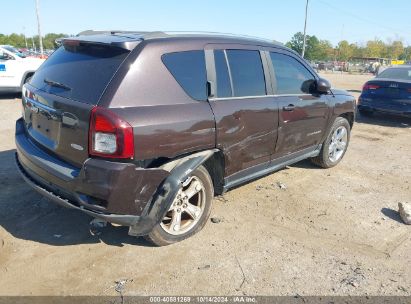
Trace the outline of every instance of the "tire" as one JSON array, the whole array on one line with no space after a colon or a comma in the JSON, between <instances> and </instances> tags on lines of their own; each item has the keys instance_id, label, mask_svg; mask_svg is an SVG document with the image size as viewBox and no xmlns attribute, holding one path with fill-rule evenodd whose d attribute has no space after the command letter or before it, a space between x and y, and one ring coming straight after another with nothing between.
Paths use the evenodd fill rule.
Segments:
<instances>
[{"instance_id":1,"label":"tire","mask_svg":"<svg viewBox=\"0 0 411 304\"><path fill-rule=\"evenodd\" d=\"M211 213L212 200L214 195L214 190L212 180L207 170L202 165L194 171L184 183L176 197L170 209L160 224L156 225L154 228L145 238L156 246L164 246L179 242L194 235L202 229L206 223ZM197 192L189 199L183 199L192 193Z\"/></svg>"},{"instance_id":2,"label":"tire","mask_svg":"<svg viewBox=\"0 0 411 304\"><path fill-rule=\"evenodd\" d=\"M341 161L345 154L349 144L351 127L347 119L341 117L337 117L327 137L322 146L320 153L317 157L311 158L311 161L316 165L323 168L330 168L335 166ZM342 133L347 132L344 134Z\"/></svg>"}]
</instances>

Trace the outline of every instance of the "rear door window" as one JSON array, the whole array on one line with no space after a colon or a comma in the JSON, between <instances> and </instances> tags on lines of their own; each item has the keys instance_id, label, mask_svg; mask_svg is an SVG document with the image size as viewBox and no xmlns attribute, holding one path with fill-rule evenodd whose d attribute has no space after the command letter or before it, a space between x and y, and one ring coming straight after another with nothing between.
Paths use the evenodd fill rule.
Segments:
<instances>
[{"instance_id":1,"label":"rear door window","mask_svg":"<svg viewBox=\"0 0 411 304\"><path fill-rule=\"evenodd\" d=\"M162 57L162 61L178 83L191 98L198 100L207 100L207 81L204 51L200 50L195 51L187 51L164 54Z\"/></svg>"},{"instance_id":2,"label":"rear door window","mask_svg":"<svg viewBox=\"0 0 411 304\"><path fill-rule=\"evenodd\" d=\"M214 52L215 66L216 73L217 93L217 98L231 97L232 93L229 74L227 64L225 52L224 50L215 50Z\"/></svg>"},{"instance_id":3,"label":"rear door window","mask_svg":"<svg viewBox=\"0 0 411 304\"><path fill-rule=\"evenodd\" d=\"M290 56L278 53L270 52L270 55L274 70L276 82L277 91L275 92L278 94L306 94L310 92L315 79L313 75L299 62L295 59Z\"/></svg>"},{"instance_id":4,"label":"rear door window","mask_svg":"<svg viewBox=\"0 0 411 304\"><path fill-rule=\"evenodd\" d=\"M260 52L256 50L226 50L229 68L230 69L233 87L233 94L235 97L254 96L261 96L266 95L266 90L264 73L261 59Z\"/></svg>"},{"instance_id":5,"label":"rear door window","mask_svg":"<svg viewBox=\"0 0 411 304\"><path fill-rule=\"evenodd\" d=\"M36 72L30 82L30 84L39 89L53 94L89 104L97 104L106 87L123 61L130 52L126 50L102 45L86 44L68 45L62 46L53 53L41 66Z\"/></svg>"}]
</instances>

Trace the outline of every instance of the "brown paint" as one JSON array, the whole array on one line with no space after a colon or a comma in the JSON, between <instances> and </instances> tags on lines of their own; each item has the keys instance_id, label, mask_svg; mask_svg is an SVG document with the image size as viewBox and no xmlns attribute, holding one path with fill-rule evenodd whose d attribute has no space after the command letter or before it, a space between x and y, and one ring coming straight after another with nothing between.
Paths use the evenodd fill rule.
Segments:
<instances>
[{"instance_id":1,"label":"brown paint","mask_svg":"<svg viewBox=\"0 0 411 304\"><path fill-rule=\"evenodd\" d=\"M52 162L66 162L77 170L78 175L65 182L40 167L21 144L17 149L20 165L30 174L76 195L80 193L106 201L103 211L108 213L141 215L156 190L169 173L158 168L147 168L143 165L158 159L171 160L194 152L218 148L224 156L224 179L245 170L261 166L274 160L322 143L335 117L347 113L354 115L355 107L353 100L347 93L336 94L307 94L288 96L276 96L272 70L263 52L276 51L293 56L318 79L314 71L295 53L282 46L256 40L230 37L195 36L184 37L172 36L147 39L138 44L121 66L104 92L98 104L116 113L134 127L135 159L131 161L110 161L99 159L90 159L88 155L88 123L92 105L81 103L46 93L29 85L24 86L34 94L34 100L56 110L59 114L70 113L79 121L74 127L50 120L44 114L31 112L25 103L25 122L20 121L16 138L17 142L26 140L35 149L40 149L45 160ZM222 49L258 49L263 53L264 72L266 79L267 96L258 97L214 99L200 101L191 99L179 85L161 61L161 56L167 52ZM83 151L73 150L71 142L84 147ZM284 107L294 105L293 111L285 111ZM77 201L81 206L85 202Z\"/></svg>"}]
</instances>

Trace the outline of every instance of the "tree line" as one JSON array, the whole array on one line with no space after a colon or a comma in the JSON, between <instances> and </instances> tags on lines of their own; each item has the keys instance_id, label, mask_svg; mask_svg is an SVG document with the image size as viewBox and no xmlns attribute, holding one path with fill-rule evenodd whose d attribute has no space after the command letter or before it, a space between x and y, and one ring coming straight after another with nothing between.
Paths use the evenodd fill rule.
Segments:
<instances>
[{"instance_id":1,"label":"tree line","mask_svg":"<svg viewBox=\"0 0 411 304\"><path fill-rule=\"evenodd\" d=\"M36 49L39 49L39 37L37 36L30 37L26 37L22 34L13 33L9 35L0 34L0 45L11 45L18 48L26 48L26 41L28 49L32 49L34 44ZM43 38L43 45L44 49L53 49L56 47L55 40L62 37L66 37L69 35L64 34L48 33Z\"/></svg>"},{"instance_id":2,"label":"tree line","mask_svg":"<svg viewBox=\"0 0 411 304\"><path fill-rule=\"evenodd\" d=\"M308 60L312 60L316 61L321 60L330 60L347 61L354 57L360 58L369 57L387 58L387 59L411 61L411 46L404 46L402 41L396 40L386 42L376 39L368 41L363 45L359 45L355 43L351 43L346 40L340 41L335 48L328 40L320 40L314 35L306 35L306 43L305 58ZM301 54L303 46L303 34L299 31L286 44L286 46Z\"/></svg>"},{"instance_id":3,"label":"tree line","mask_svg":"<svg viewBox=\"0 0 411 304\"><path fill-rule=\"evenodd\" d=\"M318 39L315 35L306 35L306 45L305 58L309 60L319 61L320 60L330 60L347 61L351 58L356 57L375 57L411 61L411 46L405 47L400 39L387 42L377 39L368 41L363 45L359 45L355 43L351 43L345 40L340 41L337 46L333 46L330 41ZM0 45L12 45L18 48L26 48L26 41L28 48L33 48L34 43L36 49L40 48L38 36L29 37L25 38L24 34L18 34L14 33L9 35L0 34ZM303 43L303 34L298 31L285 45L301 54ZM56 47L55 40L62 37L67 37L67 34L48 33L43 38L43 45L45 49L53 49Z\"/></svg>"}]
</instances>

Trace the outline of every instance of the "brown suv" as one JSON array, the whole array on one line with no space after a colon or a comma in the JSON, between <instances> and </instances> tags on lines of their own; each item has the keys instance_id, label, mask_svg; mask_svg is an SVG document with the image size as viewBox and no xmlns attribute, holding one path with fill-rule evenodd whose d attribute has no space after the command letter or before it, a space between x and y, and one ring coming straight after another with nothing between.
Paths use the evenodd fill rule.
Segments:
<instances>
[{"instance_id":1,"label":"brown suv","mask_svg":"<svg viewBox=\"0 0 411 304\"><path fill-rule=\"evenodd\" d=\"M121 225L129 226L129 235L143 235L158 245L167 245L184 239L194 234L204 226L210 213L213 196L221 194L229 189L307 158L324 168L332 167L341 160L347 148L354 119L355 99L346 92L332 89L327 81L320 78L298 54L281 45L261 40L227 35L150 32L90 32L76 37L64 39L61 46L39 69L23 89L23 114L16 124L17 166L26 182L49 199L64 206L77 209L99 219Z\"/></svg>"}]
</instances>

